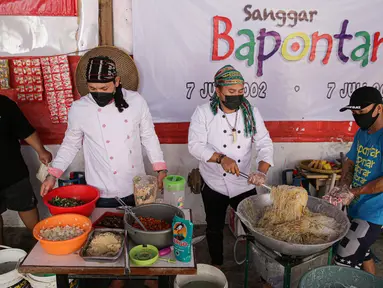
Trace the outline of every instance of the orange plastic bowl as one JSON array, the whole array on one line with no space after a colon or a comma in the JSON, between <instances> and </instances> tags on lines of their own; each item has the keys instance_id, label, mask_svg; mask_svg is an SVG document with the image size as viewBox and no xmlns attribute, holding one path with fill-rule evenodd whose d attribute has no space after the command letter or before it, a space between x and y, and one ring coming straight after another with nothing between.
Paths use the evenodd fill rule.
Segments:
<instances>
[{"instance_id":1,"label":"orange plastic bowl","mask_svg":"<svg viewBox=\"0 0 383 288\"><path fill-rule=\"evenodd\" d=\"M92 223L90 219L82 215L76 214L62 214L47 218L41 221L34 227L33 232L34 237L39 241L41 246L48 254L57 255L65 255L70 254L80 249L86 241L87 238L92 228ZM81 235L72 239L61 241L53 241L42 239L40 234L40 230L60 226L67 226L65 225L73 226L77 226L83 229L85 232Z\"/></svg>"},{"instance_id":2,"label":"orange plastic bowl","mask_svg":"<svg viewBox=\"0 0 383 288\"><path fill-rule=\"evenodd\" d=\"M94 187L86 185L70 185L57 188L53 190L43 197L44 204L47 206L51 214L54 215L69 213L80 214L86 216L90 216L95 209L97 200L100 198L99 190ZM84 201L85 203L84 205L73 207L60 207L52 205L48 202L56 196L64 198L72 198Z\"/></svg>"}]
</instances>

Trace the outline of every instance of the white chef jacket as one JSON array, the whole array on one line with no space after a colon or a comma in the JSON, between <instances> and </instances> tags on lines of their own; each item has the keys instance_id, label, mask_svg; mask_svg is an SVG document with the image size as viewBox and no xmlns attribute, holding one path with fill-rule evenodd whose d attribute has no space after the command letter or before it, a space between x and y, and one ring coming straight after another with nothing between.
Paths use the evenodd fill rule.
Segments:
<instances>
[{"instance_id":1,"label":"white chef jacket","mask_svg":"<svg viewBox=\"0 0 383 288\"><path fill-rule=\"evenodd\" d=\"M135 176L145 174L141 144L145 147L149 159L155 171L166 169L162 151L154 127L147 103L139 93L122 89L124 97L129 107L120 113L113 102L105 107L99 107L90 94L73 103L68 116L68 126L65 137L49 172L54 176L59 177L67 169L82 146L84 151L86 183L99 189L101 197L110 198L117 196L124 197L133 194L133 184L132 180Z\"/></svg>"},{"instance_id":2,"label":"white chef jacket","mask_svg":"<svg viewBox=\"0 0 383 288\"><path fill-rule=\"evenodd\" d=\"M191 154L200 161L199 167L201 175L207 185L213 190L231 198L248 191L255 187L248 184L246 179L242 177L238 177L224 171L221 165L211 162L207 162L215 152L224 154L236 161L240 171L247 174L250 174L252 155L252 147L254 146L257 153L257 162L263 161L268 163L273 167L273 145L263 120L257 108L253 108L257 132L254 137L245 137L243 116L241 110L238 111L237 126L237 139L235 144L233 138L230 127L225 118L226 116L232 127L235 123L236 113L226 114L219 108L217 114L213 115L209 102L200 106L198 106L192 117L189 130L189 134L188 147Z\"/></svg>"}]
</instances>

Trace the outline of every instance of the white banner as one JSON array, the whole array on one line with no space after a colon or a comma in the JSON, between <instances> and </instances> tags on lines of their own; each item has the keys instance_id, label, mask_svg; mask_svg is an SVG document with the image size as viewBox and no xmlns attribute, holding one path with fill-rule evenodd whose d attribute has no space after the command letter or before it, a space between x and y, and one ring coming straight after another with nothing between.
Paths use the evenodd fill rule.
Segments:
<instances>
[{"instance_id":1,"label":"white banner","mask_svg":"<svg viewBox=\"0 0 383 288\"><path fill-rule=\"evenodd\" d=\"M381 58L383 31L383 0L362 1L358 0L318 1L284 0L255 1L234 0L133 0L133 53L140 72L140 91L147 100L155 122L188 122L197 105L207 102L214 91L213 82L216 70L229 63L243 73L246 83L245 97L259 108L264 118L269 121L288 120L308 121L313 120L351 120L351 113L340 113L339 108L348 104L352 90L362 85L372 85L383 91L383 67Z\"/></svg>"}]
</instances>

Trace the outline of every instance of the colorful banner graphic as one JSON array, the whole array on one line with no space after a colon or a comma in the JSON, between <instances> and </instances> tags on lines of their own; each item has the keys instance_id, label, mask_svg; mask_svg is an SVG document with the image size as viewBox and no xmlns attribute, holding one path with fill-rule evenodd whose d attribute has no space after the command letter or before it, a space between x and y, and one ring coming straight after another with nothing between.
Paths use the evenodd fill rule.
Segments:
<instances>
[{"instance_id":1,"label":"colorful banner graphic","mask_svg":"<svg viewBox=\"0 0 383 288\"><path fill-rule=\"evenodd\" d=\"M383 92L383 72L382 59L383 27L380 12L383 8L383 1L373 0L366 2L351 0L304 2L297 0L290 0L288 4L281 0L272 0L260 2L220 0L181 1L171 0L156 1L152 0L133 0L133 53L140 72L142 93L149 103L155 122L188 122L197 105L207 102L214 92L213 76L220 67L230 64L241 71L246 81L245 96L260 109L266 121L347 121L352 119L350 112L340 113L339 108L346 105L353 91L363 85L373 86Z\"/></svg>"}]
</instances>

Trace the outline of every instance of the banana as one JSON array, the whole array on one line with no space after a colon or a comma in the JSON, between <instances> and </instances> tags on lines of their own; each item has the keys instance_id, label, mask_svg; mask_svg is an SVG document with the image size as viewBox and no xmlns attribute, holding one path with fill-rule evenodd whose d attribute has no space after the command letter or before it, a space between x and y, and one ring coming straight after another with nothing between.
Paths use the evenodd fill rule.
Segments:
<instances>
[{"instance_id":1,"label":"banana","mask_svg":"<svg viewBox=\"0 0 383 288\"><path fill-rule=\"evenodd\" d=\"M308 167L311 168L313 167L316 161L317 160L313 160L309 163Z\"/></svg>"},{"instance_id":2,"label":"banana","mask_svg":"<svg viewBox=\"0 0 383 288\"><path fill-rule=\"evenodd\" d=\"M308 168L310 168L322 170L333 170L331 163L325 160L313 160L308 164Z\"/></svg>"}]
</instances>

